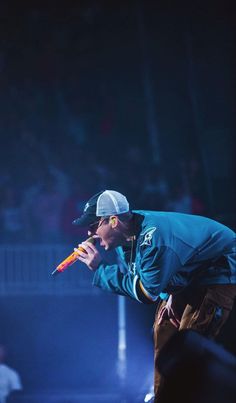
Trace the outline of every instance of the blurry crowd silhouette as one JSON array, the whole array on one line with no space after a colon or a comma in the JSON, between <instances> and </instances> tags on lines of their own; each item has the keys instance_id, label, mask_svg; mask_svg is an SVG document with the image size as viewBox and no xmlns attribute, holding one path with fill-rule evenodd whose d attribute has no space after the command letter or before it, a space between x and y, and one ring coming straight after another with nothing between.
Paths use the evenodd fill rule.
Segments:
<instances>
[{"instance_id":1,"label":"blurry crowd silhouette","mask_svg":"<svg viewBox=\"0 0 236 403\"><path fill-rule=\"evenodd\" d=\"M154 99L152 107L157 115L160 132L155 151L148 128L153 124L148 117L146 90L143 86L144 72L141 43L144 38L137 36L139 26L136 18L139 8L128 6L127 2L120 2L116 9L110 3L94 0L58 7L51 3L14 2L13 8L6 1L1 3L2 27L1 34L0 67L1 100L0 117L1 146L0 155L0 220L1 242L61 242L74 240L80 235L70 223L80 213L85 201L94 193L106 188L116 189L126 194L134 208L177 211L212 216L210 194L197 136L189 110L189 91L183 93L183 73L188 56L181 53L173 62L173 70L167 70L166 54L159 51L167 45L160 39L165 37L164 31L159 33L160 44L155 42L156 22L151 25L152 7L144 6L144 24L148 34L154 36L146 55L150 58L154 67L159 65L158 82L156 73L151 76ZM166 11L164 1L156 15L157 20L179 12L178 8ZM177 30L171 31L172 46L176 46L177 31L182 39L182 22L174 17ZM175 84L170 92L168 75L174 73ZM162 56L166 62L162 67ZM171 105L175 108L170 112Z\"/></svg>"},{"instance_id":2,"label":"blurry crowd silhouette","mask_svg":"<svg viewBox=\"0 0 236 403\"><path fill-rule=\"evenodd\" d=\"M197 214L208 214L208 205L205 176L196 146L190 132L187 144L173 145L171 137L168 148L173 157L173 147L179 146L175 161L163 161L162 143L159 150L160 160L156 161L147 129L146 103L142 86L141 60L137 38L132 37L138 28L133 19L136 9L129 9L124 1L116 12L107 4L96 0L67 7L57 7L27 2L20 3L15 1L12 9L6 1L1 5L2 23L0 59L0 79L1 89L0 128L2 142L0 152L0 239L2 243L23 242L66 242L77 239L81 234L71 224L72 220L80 214L84 204L91 195L103 189L112 188L125 193L131 202L131 207L136 208L178 211ZM132 38L123 47L118 46L123 39Z\"/></svg>"},{"instance_id":3,"label":"blurry crowd silhouette","mask_svg":"<svg viewBox=\"0 0 236 403\"><path fill-rule=\"evenodd\" d=\"M180 164L178 175L171 178L167 178L161 166L150 162L142 150L135 146L126 150L120 161L120 165L115 161L107 161L100 158L100 153L93 150L86 150L72 142L70 137L65 135L63 139L63 148L56 142L54 147L50 146L50 142L31 132L23 132L1 152L12 155L4 166L0 178L0 217L1 243L23 242L40 242L55 243L75 241L84 233L72 225L72 221L81 214L86 201L95 193L104 189L116 189L126 194L131 202L131 207L155 210L166 210L197 214L206 214L207 210L205 198L199 190L200 180L198 161L194 160Z\"/></svg>"}]
</instances>

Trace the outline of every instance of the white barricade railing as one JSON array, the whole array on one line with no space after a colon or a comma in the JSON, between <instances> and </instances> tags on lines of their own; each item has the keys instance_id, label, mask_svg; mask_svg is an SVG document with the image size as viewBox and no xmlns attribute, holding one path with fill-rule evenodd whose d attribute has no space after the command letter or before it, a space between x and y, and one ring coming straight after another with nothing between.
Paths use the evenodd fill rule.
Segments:
<instances>
[{"instance_id":1,"label":"white barricade railing","mask_svg":"<svg viewBox=\"0 0 236 403\"><path fill-rule=\"evenodd\" d=\"M71 266L63 273L53 276L51 274L58 264L72 252L71 248L63 244L49 245L36 244L32 245L4 245L0 246L0 294L66 294L99 293L98 289L92 286L92 274L83 264L78 261Z\"/></svg>"}]
</instances>

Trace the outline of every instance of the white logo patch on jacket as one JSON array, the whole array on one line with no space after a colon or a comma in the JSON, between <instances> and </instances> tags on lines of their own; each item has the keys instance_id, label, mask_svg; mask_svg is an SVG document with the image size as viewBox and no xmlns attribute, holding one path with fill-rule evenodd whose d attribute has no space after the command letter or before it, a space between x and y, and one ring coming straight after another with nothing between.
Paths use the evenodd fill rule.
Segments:
<instances>
[{"instance_id":1,"label":"white logo patch on jacket","mask_svg":"<svg viewBox=\"0 0 236 403\"><path fill-rule=\"evenodd\" d=\"M155 232L156 228L157 227L150 227L152 228L148 228L145 232L141 234L142 236L143 234L144 238L141 244L139 245L141 246L145 245L150 246L152 242L153 233Z\"/></svg>"}]
</instances>

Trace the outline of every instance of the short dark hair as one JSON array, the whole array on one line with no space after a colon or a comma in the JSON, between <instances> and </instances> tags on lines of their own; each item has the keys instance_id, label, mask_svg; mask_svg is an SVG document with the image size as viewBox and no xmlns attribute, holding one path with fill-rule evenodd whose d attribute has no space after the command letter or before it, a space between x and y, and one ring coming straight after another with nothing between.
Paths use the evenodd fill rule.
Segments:
<instances>
[{"instance_id":1,"label":"short dark hair","mask_svg":"<svg viewBox=\"0 0 236 403\"><path fill-rule=\"evenodd\" d=\"M118 217L120 221L125 222L126 222L130 221L132 217L132 213L130 211L122 214L117 215L117 217Z\"/></svg>"}]
</instances>

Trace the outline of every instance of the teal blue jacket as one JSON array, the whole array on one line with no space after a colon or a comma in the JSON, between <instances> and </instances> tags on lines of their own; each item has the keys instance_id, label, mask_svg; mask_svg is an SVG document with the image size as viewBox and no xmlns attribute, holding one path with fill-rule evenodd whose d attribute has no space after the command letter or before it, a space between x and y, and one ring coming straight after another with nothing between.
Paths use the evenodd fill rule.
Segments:
<instances>
[{"instance_id":1,"label":"teal blue jacket","mask_svg":"<svg viewBox=\"0 0 236 403\"><path fill-rule=\"evenodd\" d=\"M135 232L136 237L131 254L132 244L130 246L130 250L126 251L121 247L117 248L117 261L114 265L102 262L94 275L93 284L107 291L121 295L128 296L141 302L153 302L160 298L166 298L169 293L173 293L185 287L215 284L236 284L236 239L235 232L220 223L205 217L180 213L145 211L138 210L134 212Z\"/></svg>"}]
</instances>

